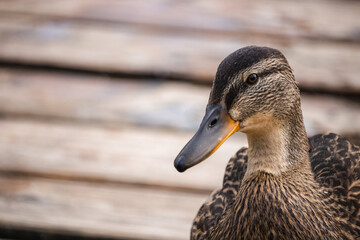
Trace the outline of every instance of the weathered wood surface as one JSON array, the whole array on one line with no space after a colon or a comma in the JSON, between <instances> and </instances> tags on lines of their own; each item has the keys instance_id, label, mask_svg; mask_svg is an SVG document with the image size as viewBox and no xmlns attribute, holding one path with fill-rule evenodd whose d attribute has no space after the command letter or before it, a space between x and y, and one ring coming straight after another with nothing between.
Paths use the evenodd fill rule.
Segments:
<instances>
[{"instance_id":1,"label":"weathered wood surface","mask_svg":"<svg viewBox=\"0 0 360 240\"><path fill-rule=\"evenodd\" d=\"M223 176L228 159L239 149L247 143L242 135L233 137L218 150L213 156L198 167L181 174L177 172L173 166L173 162L177 154L190 138L193 133L182 133L157 129L150 129L137 127L125 126L106 128L89 125L82 125L62 124L58 122L49 123L36 121L24 120L5 119L0 121L0 168L2 172L13 172L38 175L46 177L84 180L106 182L118 182L168 188L181 189L190 191L209 192L221 186Z\"/></svg>"},{"instance_id":2,"label":"weathered wood surface","mask_svg":"<svg viewBox=\"0 0 360 240\"><path fill-rule=\"evenodd\" d=\"M200 165L182 174L177 173L173 166L173 159L193 134L201 119L210 89L206 86L197 86L186 83L160 81L121 79L82 74L1 67L0 72L0 113L4 116L0 121L0 170L1 174L14 173L18 176L25 175L42 177L41 184L34 183L39 195L24 194L29 197L22 201L0 195L0 206L8 211L0 212L0 219L8 226L33 229L44 229L55 232L73 231L77 234L85 234L144 239L187 239L191 220L201 203L209 192L221 185L223 173L228 159L242 146L247 145L244 136L239 134L230 139L209 159ZM360 129L359 123L353 119L360 119L360 105L337 97L304 95L302 100L305 119L309 132L332 131L343 133ZM73 184L73 191L81 193L83 186L97 185L87 192L100 195L97 205L104 206L118 202L114 211L92 208L92 202L87 199L75 200L66 194L58 201L58 194L52 198L54 202L44 206L50 202L44 194L50 194L40 186L45 185L62 195L63 182L55 179L62 179L75 182L65 182L67 187ZM190 196L186 202L194 203L190 206L180 207L187 220L167 218L173 225L165 225L151 212L161 208L171 212L178 208L178 194ZM116 186L117 191L109 191L110 200L106 197L102 198L102 188L108 184ZM13 189L18 179L4 181L0 186ZM157 196L159 190L169 195L166 201L159 202ZM124 200L124 194L141 199L137 201ZM144 196L128 192L132 187L133 191L147 192ZM143 218L138 208L152 213ZM79 208L79 212L67 211L70 204L73 209ZM120 204L124 201L130 201L131 207ZM50 208L57 214L49 214ZM160 231L160 227L165 227L165 231ZM67 218L75 221L63 221ZM128 215L119 214L127 211ZM63 205L61 201L69 201Z\"/></svg>"},{"instance_id":3,"label":"weathered wood surface","mask_svg":"<svg viewBox=\"0 0 360 240\"><path fill-rule=\"evenodd\" d=\"M196 130L204 114L210 88L202 86L194 86L190 84L149 79L137 80L117 78L110 78L105 75L101 76L60 72L52 72L4 68L0 68L0 111L4 113L21 115L40 116L73 120L81 120L117 126L123 123L136 124L153 127L168 127L181 130Z\"/></svg>"},{"instance_id":4,"label":"weathered wood surface","mask_svg":"<svg viewBox=\"0 0 360 240\"><path fill-rule=\"evenodd\" d=\"M81 121L98 122L105 125L120 126L125 123L151 127L170 128L177 130L188 130L195 131L199 125L204 113L210 90L208 86L196 86L185 83L163 81L122 79L88 75L84 74L58 73L33 70L26 70L6 68L0 68L0 112L7 114L13 114L23 116L38 116ZM303 95L302 100L303 112L309 135L330 131L342 134L347 134L356 132L360 133L360 122L353 119L360 119L360 103L333 96Z\"/></svg>"},{"instance_id":5,"label":"weathered wood surface","mask_svg":"<svg viewBox=\"0 0 360 240\"><path fill-rule=\"evenodd\" d=\"M60 176L100 179L111 181L151 184L160 186L210 191L220 185L226 162L237 149L247 144L243 135L236 136L228 141L214 156L200 167L192 169L183 174L178 174L172 166L174 157L190 138L201 120L210 89L203 86L193 86L185 83L167 82L111 80L106 77L44 72L25 70L4 69L0 70L0 112L11 117L0 121L0 166L3 171L13 171ZM353 102L333 97L304 95L302 101L306 124L310 135L321 132L331 131L344 134L360 131L360 124L353 119L360 119L360 105ZM26 120L25 116L40 119L54 119L51 123L35 120ZM11 119L14 115L18 120ZM178 131L186 129L191 131Z\"/></svg>"},{"instance_id":6,"label":"weathered wood surface","mask_svg":"<svg viewBox=\"0 0 360 240\"><path fill-rule=\"evenodd\" d=\"M202 202L206 199L207 195L162 190L101 184L95 184L56 180L29 178L15 178L0 176L0 225L10 227L21 227L27 229L40 229L46 232L69 232L77 235L111 237L117 237L123 239L188 239L192 220Z\"/></svg>"},{"instance_id":7,"label":"weathered wood surface","mask_svg":"<svg viewBox=\"0 0 360 240\"><path fill-rule=\"evenodd\" d=\"M188 239L192 219L210 191L220 186L227 161L235 151L246 144L244 135L238 134L232 137L208 160L182 174L175 172L173 161L178 152L191 137L201 121L210 90L209 85L221 60L229 53L243 46L255 44L275 47L284 52L294 70L301 87L305 89L358 94L360 90L360 24L358 17L360 1L307 1L303 2L275 0L250 2L243 0L218 1L132 0L91 0L35 1L13 0L0 2L0 62L51 66L96 72L112 72L124 74L153 75L164 80L120 78L69 72L22 69L17 67L0 67L0 226L91 236L116 237L123 239ZM329 131L345 134L360 133L360 103L336 96L307 94L301 97L305 122L309 135ZM184 83L166 81L167 78L183 78L205 82L209 86L196 86Z\"/></svg>"},{"instance_id":8,"label":"weathered wood surface","mask_svg":"<svg viewBox=\"0 0 360 240\"><path fill-rule=\"evenodd\" d=\"M95 71L116 72L135 74L152 74L163 77L186 78L209 82L213 79L217 66L223 58L233 51L241 47L254 44L271 46L280 49L288 59L295 72L298 81L303 88L317 89L335 92L349 92L356 93L360 92L359 70L360 60L360 44L335 41L314 41L307 39L295 39L287 37L266 37L255 34L236 35L216 34L200 34L191 31L186 33L161 30L157 28L139 28L129 24L86 21L78 21L71 18L56 18L39 15L28 15L0 12L0 33L1 37L0 52L0 60L21 63L62 67Z\"/></svg>"},{"instance_id":9,"label":"weathered wood surface","mask_svg":"<svg viewBox=\"0 0 360 240\"><path fill-rule=\"evenodd\" d=\"M348 41L360 41L358 14L360 10L360 3L352 1L329 1L325 0L305 1L300 4L296 1L272 0L270 5L267 0L253 1L249 2L245 0L215 1L202 0L198 1L154 0L150 1L146 0L125 0L120 1L114 0L68 0L56 1L36 0L30 2L26 0L0 1L0 11L10 13L40 15L61 18L70 18L78 20L106 21L133 25L135 27L144 27L159 28L171 32L183 32L196 31L204 33L231 34L236 35L245 34L275 37L300 37L323 40Z\"/></svg>"}]
</instances>

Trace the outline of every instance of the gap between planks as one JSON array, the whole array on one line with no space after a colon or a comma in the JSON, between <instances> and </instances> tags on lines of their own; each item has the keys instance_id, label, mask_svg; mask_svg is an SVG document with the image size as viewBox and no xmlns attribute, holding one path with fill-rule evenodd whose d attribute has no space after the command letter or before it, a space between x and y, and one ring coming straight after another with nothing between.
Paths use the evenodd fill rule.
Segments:
<instances>
[{"instance_id":1,"label":"gap between planks","mask_svg":"<svg viewBox=\"0 0 360 240\"><path fill-rule=\"evenodd\" d=\"M34 168L30 170L26 169L17 169L13 170L4 168L6 169L0 169L0 175L13 178L20 177L30 177L36 179L47 179L56 180L71 181L85 183L90 183L96 185L100 185L104 184L108 186L124 187L129 188L133 187L136 188L144 188L149 189L169 191L189 193L196 194L202 194L209 195L215 189L209 188L195 188L192 186L186 186L176 185L162 184L151 182L137 182L130 178L128 179L123 178L123 179L110 178L105 176L103 176L99 173L98 175L87 175L85 170L83 173L74 174L65 172L58 172L52 171L48 172L44 171L38 171Z\"/></svg>"},{"instance_id":2,"label":"gap between planks","mask_svg":"<svg viewBox=\"0 0 360 240\"><path fill-rule=\"evenodd\" d=\"M0 34L2 34L2 43L0 47L0 61L26 64L51 66L103 72L116 72L128 74L161 76L166 77L191 79L208 82L212 80L218 65L222 59L235 50L246 45L265 45L277 48L283 52L289 61L301 86L318 89L347 93L360 93L360 84L358 80L360 60L360 47L358 43L312 41L307 39L275 38L266 38L259 36L248 35L235 37L226 35L200 36L192 34L176 34L165 31L160 33L136 28L131 25L113 24L74 21L69 19L40 18L36 16L16 14L2 14L0 24Z\"/></svg>"},{"instance_id":3,"label":"gap between planks","mask_svg":"<svg viewBox=\"0 0 360 240\"><path fill-rule=\"evenodd\" d=\"M180 190L186 192L202 192L211 191L221 186L223 176L228 159L246 142L242 136L235 136L208 160L197 167L183 173L178 173L173 166L173 161L176 155L190 138L193 133L182 133L157 129L152 129L135 127L109 128L43 122L23 120L2 119L0 123L0 168L2 172L33 174L40 176L49 176L73 179L91 179L99 181L149 186L153 185L163 189L174 188L174 191Z\"/></svg>"},{"instance_id":4,"label":"gap between planks","mask_svg":"<svg viewBox=\"0 0 360 240\"><path fill-rule=\"evenodd\" d=\"M136 81L131 79L115 78L68 72L29 70L18 68L4 68L0 69L0 113L15 116L25 116L42 117L49 120L53 119L74 121L78 123L85 122L106 126L120 127L125 124L138 125L154 128L171 129L194 133L200 123L203 116L210 91L210 86L196 86L186 83L144 79ZM341 134L360 133L360 123L352 120L360 118L360 103L336 96L317 95L302 94L302 107L306 126L309 135L331 131Z\"/></svg>"},{"instance_id":5,"label":"gap between planks","mask_svg":"<svg viewBox=\"0 0 360 240\"><path fill-rule=\"evenodd\" d=\"M117 187L104 185L99 186L88 183L84 183L47 179L39 179L19 177L15 178L0 176L0 225L10 228L35 229L47 232L64 233L69 232L77 235L121 238L130 239L188 239L192 220L200 206L208 196L204 195L140 188Z\"/></svg>"},{"instance_id":6,"label":"gap between planks","mask_svg":"<svg viewBox=\"0 0 360 240\"><path fill-rule=\"evenodd\" d=\"M173 166L173 160L180 150L191 137L201 120L209 92L209 87L193 86L183 83L156 82L150 81L136 82L124 80L116 81L100 77L49 72L11 70L1 69L0 74L0 113L10 116L0 121L0 144L1 166L3 170L17 173L36 174L42 176L48 174L53 176L114 182L154 185L159 187L190 191L209 191L220 186L227 161L239 148L246 145L244 135L240 134L231 138L209 159L200 165L182 174L177 173ZM359 105L340 98L330 97L317 97L304 95L302 100L303 110L308 131L312 134L330 130L338 133L359 132L360 127L352 120L360 117ZM34 114L36 119L10 117L11 116ZM97 120L97 124L83 124L93 119ZM59 120L46 122L54 116ZM107 127L108 122L112 122L111 127ZM68 119L64 123L61 119ZM72 119L77 120L75 125Z\"/></svg>"}]
</instances>

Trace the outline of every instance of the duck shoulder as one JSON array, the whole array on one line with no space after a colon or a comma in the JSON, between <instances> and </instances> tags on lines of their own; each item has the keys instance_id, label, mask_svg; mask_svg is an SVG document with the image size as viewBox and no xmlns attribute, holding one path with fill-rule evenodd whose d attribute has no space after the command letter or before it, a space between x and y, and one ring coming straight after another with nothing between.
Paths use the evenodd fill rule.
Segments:
<instances>
[{"instance_id":1,"label":"duck shoulder","mask_svg":"<svg viewBox=\"0 0 360 240\"><path fill-rule=\"evenodd\" d=\"M333 215L342 218L351 229L352 234L356 236L360 236L360 152L359 147L351 143L345 138L335 134L331 133L324 135L320 134L309 138L310 149L309 153L312 171L314 172L314 177L328 197L328 204L332 206L331 209ZM194 220L191 232L191 239L209 239L211 231L225 212L228 207L232 205L236 196L243 178L246 171L248 158L247 153L247 148L242 148L228 162L224 176L223 187L213 192L208 200L203 204Z\"/></svg>"}]
</instances>

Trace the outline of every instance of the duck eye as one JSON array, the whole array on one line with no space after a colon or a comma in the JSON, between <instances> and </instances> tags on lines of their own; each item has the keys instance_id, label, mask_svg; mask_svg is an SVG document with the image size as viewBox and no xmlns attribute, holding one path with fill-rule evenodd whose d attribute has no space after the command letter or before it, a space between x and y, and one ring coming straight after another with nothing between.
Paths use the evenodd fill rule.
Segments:
<instances>
[{"instance_id":1,"label":"duck eye","mask_svg":"<svg viewBox=\"0 0 360 240\"><path fill-rule=\"evenodd\" d=\"M258 79L258 75L254 73L252 74L250 74L247 79L246 82L249 84L254 84L256 83Z\"/></svg>"}]
</instances>

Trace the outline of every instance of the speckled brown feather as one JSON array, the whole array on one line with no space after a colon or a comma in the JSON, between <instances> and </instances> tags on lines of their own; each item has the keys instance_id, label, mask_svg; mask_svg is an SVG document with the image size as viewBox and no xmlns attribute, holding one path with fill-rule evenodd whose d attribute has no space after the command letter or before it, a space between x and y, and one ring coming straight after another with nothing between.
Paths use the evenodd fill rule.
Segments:
<instances>
[{"instance_id":1,"label":"speckled brown feather","mask_svg":"<svg viewBox=\"0 0 360 240\"><path fill-rule=\"evenodd\" d=\"M231 205L238 191L239 186L244 175L246 170L247 160L247 148L242 148L231 158L227 165L224 176L222 188L213 192L210 197L208 201L203 204L194 220L191 231L191 239L198 239L200 240L209 238L210 231L216 224L220 216L222 216L227 206Z\"/></svg>"},{"instance_id":2,"label":"speckled brown feather","mask_svg":"<svg viewBox=\"0 0 360 240\"><path fill-rule=\"evenodd\" d=\"M257 235L267 229L268 234L267 239L288 239L291 233L292 239L357 239L360 235L360 148L352 144L345 138L332 133L325 135L317 135L309 139L311 148L309 154L311 166L315 180L319 185L319 189L314 185L314 195L320 194L322 200L318 205L318 209L307 208L310 214L302 213L294 218L303 222L307 222L313 230L311 233L305 232L301 229L295 229L299 225L286 218L282 218L280 213L269 217L278 219L280 228L262 225L262 229L253 229L244 222L233 223L234 228L230 230L231 220L224 221L223 217L227 211L235 211L237 202L236 198L241 185L248 185L250 180L243 182L243 178L246 170L248 157L246 148L240 149L234 157L230 159L225 171L223 187L212 194L210 198L200 209L194 221L191 231L191 239L235 239L236 232L246 239L256 239L265 236ZM276 182L269 176L264 176L267 187L274 185L274 188L286 188L287 193L297 198L300 192L305 190L291 187L291 183L287 182L287 186L275 186ZM328 229L322 232L320 228L310 225L320 221L327 223L327 221L338 221L340 229ZM284 196L277 198L276 194L270 194L271 200L280 204L281 211L293 210L288 208L289 204L282 198L289 198ZM264 204L259 204L258 214L269 212L280 212L273 209L266 210L276 205L268 206ZM242 198L248 201L252 198L250 192L242 191L247 195ZM262 184L258 181L256 189L261 189ZM310 194L307 201L313 201ZM259 193L255 193L256 197L260 197ZM241 211L234 214L240 216ZM293 211L292 214L300 214ZM326 223L322 228L326 229ZM306 182L305 178L301 180Z\"/></svg>"}]
</instances>

